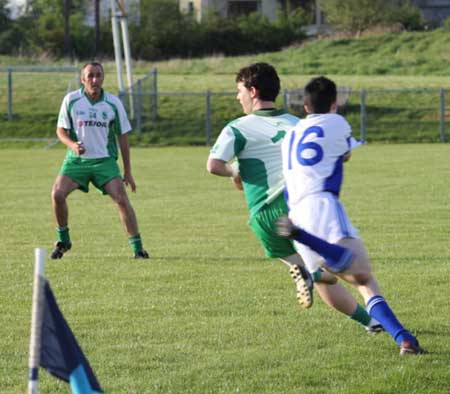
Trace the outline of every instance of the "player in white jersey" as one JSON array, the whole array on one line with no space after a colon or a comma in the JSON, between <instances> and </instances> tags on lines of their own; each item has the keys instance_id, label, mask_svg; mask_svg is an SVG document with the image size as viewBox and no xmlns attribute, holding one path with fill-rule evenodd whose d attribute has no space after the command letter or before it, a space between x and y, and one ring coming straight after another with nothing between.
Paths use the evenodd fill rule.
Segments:
<instances>
[{"instance_id":1,"label":"player in white jersey","mask_svg":"<svg viewBox=\"0 0 450 394\"><path fill-rule=\"evenodd\" d=\"M67 94L62 103L58 119L56 134L61 142L68 147L66 156L52 189L52 201L58 239L51 255L51 259L60 259L72 246L68 225L68 209L66 198L76 188L88 193L90 182L104 194L108 194L117 205L120 217L128 237L135 258L149 258L148 254L143 248L135 213L128 198L124 185L129 185L132 191L136 192L136 185L131 172L130 153L128 138L131 127L121 101L115 96L103 90L104 72L101 63L93 62L85 65L81 71L82 88ZM123 179L116 161L118 157L118 150L116 141L118 141L122 157L124 174Z\"/></svg>"},{"instance_id":2,"label":"player in white jersey","mask_svg":"<svg viewBox=\"0 0 450 394\"><path fill-rule=\"evenodd\" d=\"M319 77L311 80L305 87L304 104L307 117L299 122L295 128L287 133L282 145L283 171L286 182L290 220L283 220L280 224L280 233L293 239L308 268L312 270L322 267L334 273L355 287L363 297L370 315L381 323L385 330L389 332L400 347L400 354L419 354L424 352L413 335L401 325L380 292L378 284L372 273L369 257L356 229L352 225L339 199L343 176L343 163L350 158L351 127L345 119L336 113L337 88L334 82L324 77Z\"/></svg>"},{"instance_id":3,"label":"player in white jersey","mask_svg":"<svg viewBox=\"0 0 450 394\"><path fill-rule=\"evenodd\" d=\"M278 258L291 267L291 274L296 284L300 306L307 307L312 306L312 283L300 257L296 252L291 242L279 236L276 231L276 220L288 211L283 197L284 181L282 174L281 142L287 130L291 129L300 119L283 111L275 109L275 100L280 90L280 81L274 68L266 63L258 63L240 69L236 77L238 93L237 97L246 115L231 122L222 130L208 158L207 169L212 174L232 178L237 188L244 191L250 215L249 224L264 248L267 257ZM371 320L369 315L343 287L337 284L334 275L316 269L313 276L316 281L316 289L326 303L370 328L373 323L373 331L380 329ZM236 158L238 166L229 163Z\"/></svg>"}]
</instances>

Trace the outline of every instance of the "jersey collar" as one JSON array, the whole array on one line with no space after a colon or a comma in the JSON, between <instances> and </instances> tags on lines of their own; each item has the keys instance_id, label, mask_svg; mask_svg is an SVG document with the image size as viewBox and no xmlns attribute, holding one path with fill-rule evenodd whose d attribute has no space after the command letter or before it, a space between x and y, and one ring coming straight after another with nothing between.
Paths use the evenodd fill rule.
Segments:
<instances>
[{"instance_id":1,"label":"jersey collar","mask_svg":"<svg viewBox=\"0 0 450 394\"><path fill-rule=\"evenodd\" d=\"M281 115L287 113L284 109L269 109L263 110L265 109L259 109L261 110L256 110L252 112L252 114L260 116L276 116Z\"/></svg>"},{"instance_id":2,"label":"jersey collar","mask_svg":"<svg viewBox=\"0 0 450 394\"><path fill-rule=\"evenodd\" d=\"M81 87L82 94L84 95L91 105L94 105L99 102L104 101L104 91L102 87L101 91L101 94L99 99L94 101L87 95L85 91L84 87L85 86Z\"/></svg>"}]
</instances>

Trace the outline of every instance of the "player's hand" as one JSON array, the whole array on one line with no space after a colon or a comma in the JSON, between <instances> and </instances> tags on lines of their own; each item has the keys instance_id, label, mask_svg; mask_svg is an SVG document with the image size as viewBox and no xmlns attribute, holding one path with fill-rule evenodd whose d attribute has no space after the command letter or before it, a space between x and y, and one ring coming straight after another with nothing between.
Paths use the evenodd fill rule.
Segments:
<instances>
[{"instance_id":1,"label":"player's hand","mask_svg":"<svg viewBox=\"0 0 450 394\"><path fill-rule=\"evenodd\" d=\"M240 175L235 176L237 177L231 177L231 179L236 189L242 191L243 189L242 179L241 179Z\"/></svg>"},{"instance_id":2,"label":"player's hand","mask_svg":"<svg viewBox=\"0 0 450 394\"><path fill-rule=\"evenodd\" d=\"M123 183L124 181L125 186L130 186L132 192L136 192L136 185L134 180L131 174L129 173L125 173L123 179Z\"/></svg>"},{"instance_id":3,"label":"player's hand","mask_svg":"<svg viewBox=\"0 0 450 394\"><path fill-rule=\"evenodd\" d=\"M281 236L286 238L290 238L292 239L295 233L296 229L294 225L287 215L282 215L284 216L279 217L276 223L277 233Z\"/></svg>"},{"instance_id":4,"label":"player's hand","mask_svg":"<svg viewBox=\"0 0 450 394\"><path fill-rule=\"evenodd\" d=\"M77 141L72 144L71 148L74 153L78 155L81 155L85 153L85 148L82 142L78 141Z\"/></svg>"}]
</instances>

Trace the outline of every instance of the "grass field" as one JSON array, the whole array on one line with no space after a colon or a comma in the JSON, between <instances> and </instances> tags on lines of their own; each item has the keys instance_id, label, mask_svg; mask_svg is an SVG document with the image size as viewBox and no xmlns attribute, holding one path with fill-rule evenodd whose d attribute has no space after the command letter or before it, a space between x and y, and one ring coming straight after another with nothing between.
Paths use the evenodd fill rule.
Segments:
<instances>
[{"instance_id":1,"label":"grass field","mask_svg":"<svg viewBox=\"0 0 450 394\"><path fill-rule=\"evenodd\" d=\"M138 193L132 196L145 244L153 256L150 261L136 261L132 258L115 209L109 199L92 190L88 195L76 191L70 198L70 225L74 247L62 261L47 261L46 272L61 308L80 342L106 393L135 394L228 393L267 394L322 393L344 394L377 393L448 393L450 389L450 337L448 283L450 252L450 227L449 146L445 144L400 145L369 145L356 151L347 168L343 198L350 215L365 240L385 296L404 324L416 334L429 354L419 357L400 357L396 346L386 333L370 337L359 326L329 309L318 298L312 310L302 311L297 307L294 287L285 267L276 261L267 260L246 224L247 216L243 196L232 188L229 181L208 175L205 169L207 148L157 148L133 150L134 174L138 184ZM0 393L5 394L25 393L27 383L27 366L34 248L40 246L50 248L55 237L49 196L52 183L64 153L59 147L48 150L36 149L1 149L0 161L3 183L0 209L2 241L0 245L1 266L0 293L2 321L0 328ZM69 393L69 387L41 371L40 394Z\"/></svg>"}]
</instances>

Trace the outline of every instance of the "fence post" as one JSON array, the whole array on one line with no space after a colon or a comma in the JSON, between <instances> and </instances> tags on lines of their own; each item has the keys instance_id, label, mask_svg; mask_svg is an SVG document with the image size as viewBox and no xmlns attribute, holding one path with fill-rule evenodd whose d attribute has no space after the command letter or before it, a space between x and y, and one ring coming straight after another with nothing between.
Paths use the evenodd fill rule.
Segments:
<instances>
[{"instance_id":1,"label":"fence post","mask_svg":"<svg viewBox=\"0 0 450 394\"><path fill-rule=\"evenodd\" d=\"M283 92L283 107L287 112L288 110L288 101L289 93L287 89L284 89Z\"/></svg>"},{"instance_id":2,"label":"fence post","mask_svg":"<svg viewBox=\"0 0 450 394\"><path fill-rule=\"evenodd\" d=\"M137 82L137 94L136 123L136 129L139 134L141 134L142 128L142 98L143 100L142 91L142 82L140 78Z\"/></svg>"},{"instance_id":3,"label":"fence post","mask_svg":"<svg viewBox=\"0 0 450 394\"><path fill-rule=\"evenodd\" d=\"M360 137L363 142L366 138L366 90L362 89L360 92L360 104L361 108L360 117L360 125L361 129L360 133Z\"/></svg>"},{"instance_id":4,"label":"fence post","mask_svg":"<svg viewBox=\"0 0 450 394\"><path fill-rule=\"evenodd\" d=\"M205 115L206 121L205 125L206 137L206 145L210 147L211 141L211 93L208 89L206 92L206 111Z\"/></svg>"},{"instance_id":5,"label":"fence post","mask_svg":"<svg viewBox=\"0 0 450 394\"><path fill-rule=\"evenodd\" d=\"M152 121L156 121L158 114L158 95L157 76L157 70L156 66L153 70L153 90L152 115Z\"/></svg>"},{"instance_id":6,"label":"fence post","mask_svg":"<svg viewBox=\"0 0 450 394\"><path fill-rule=\"evenodd\" d=\"M12 107L12 69L8 68L8 105L7 112L8 110L8 120L11 121L13 116Z\"/></svg>"},{"instance_id":7,"label":"fence post","mask_svg":"<svg viewBox=\"0 0 450 394\"><path fill-rule=\"evenodd\" d=\"M444 89L440 89L440 138L442 143L444 143L446 139L445 132L445 91Z\"/></svg>"}]
</instances>

